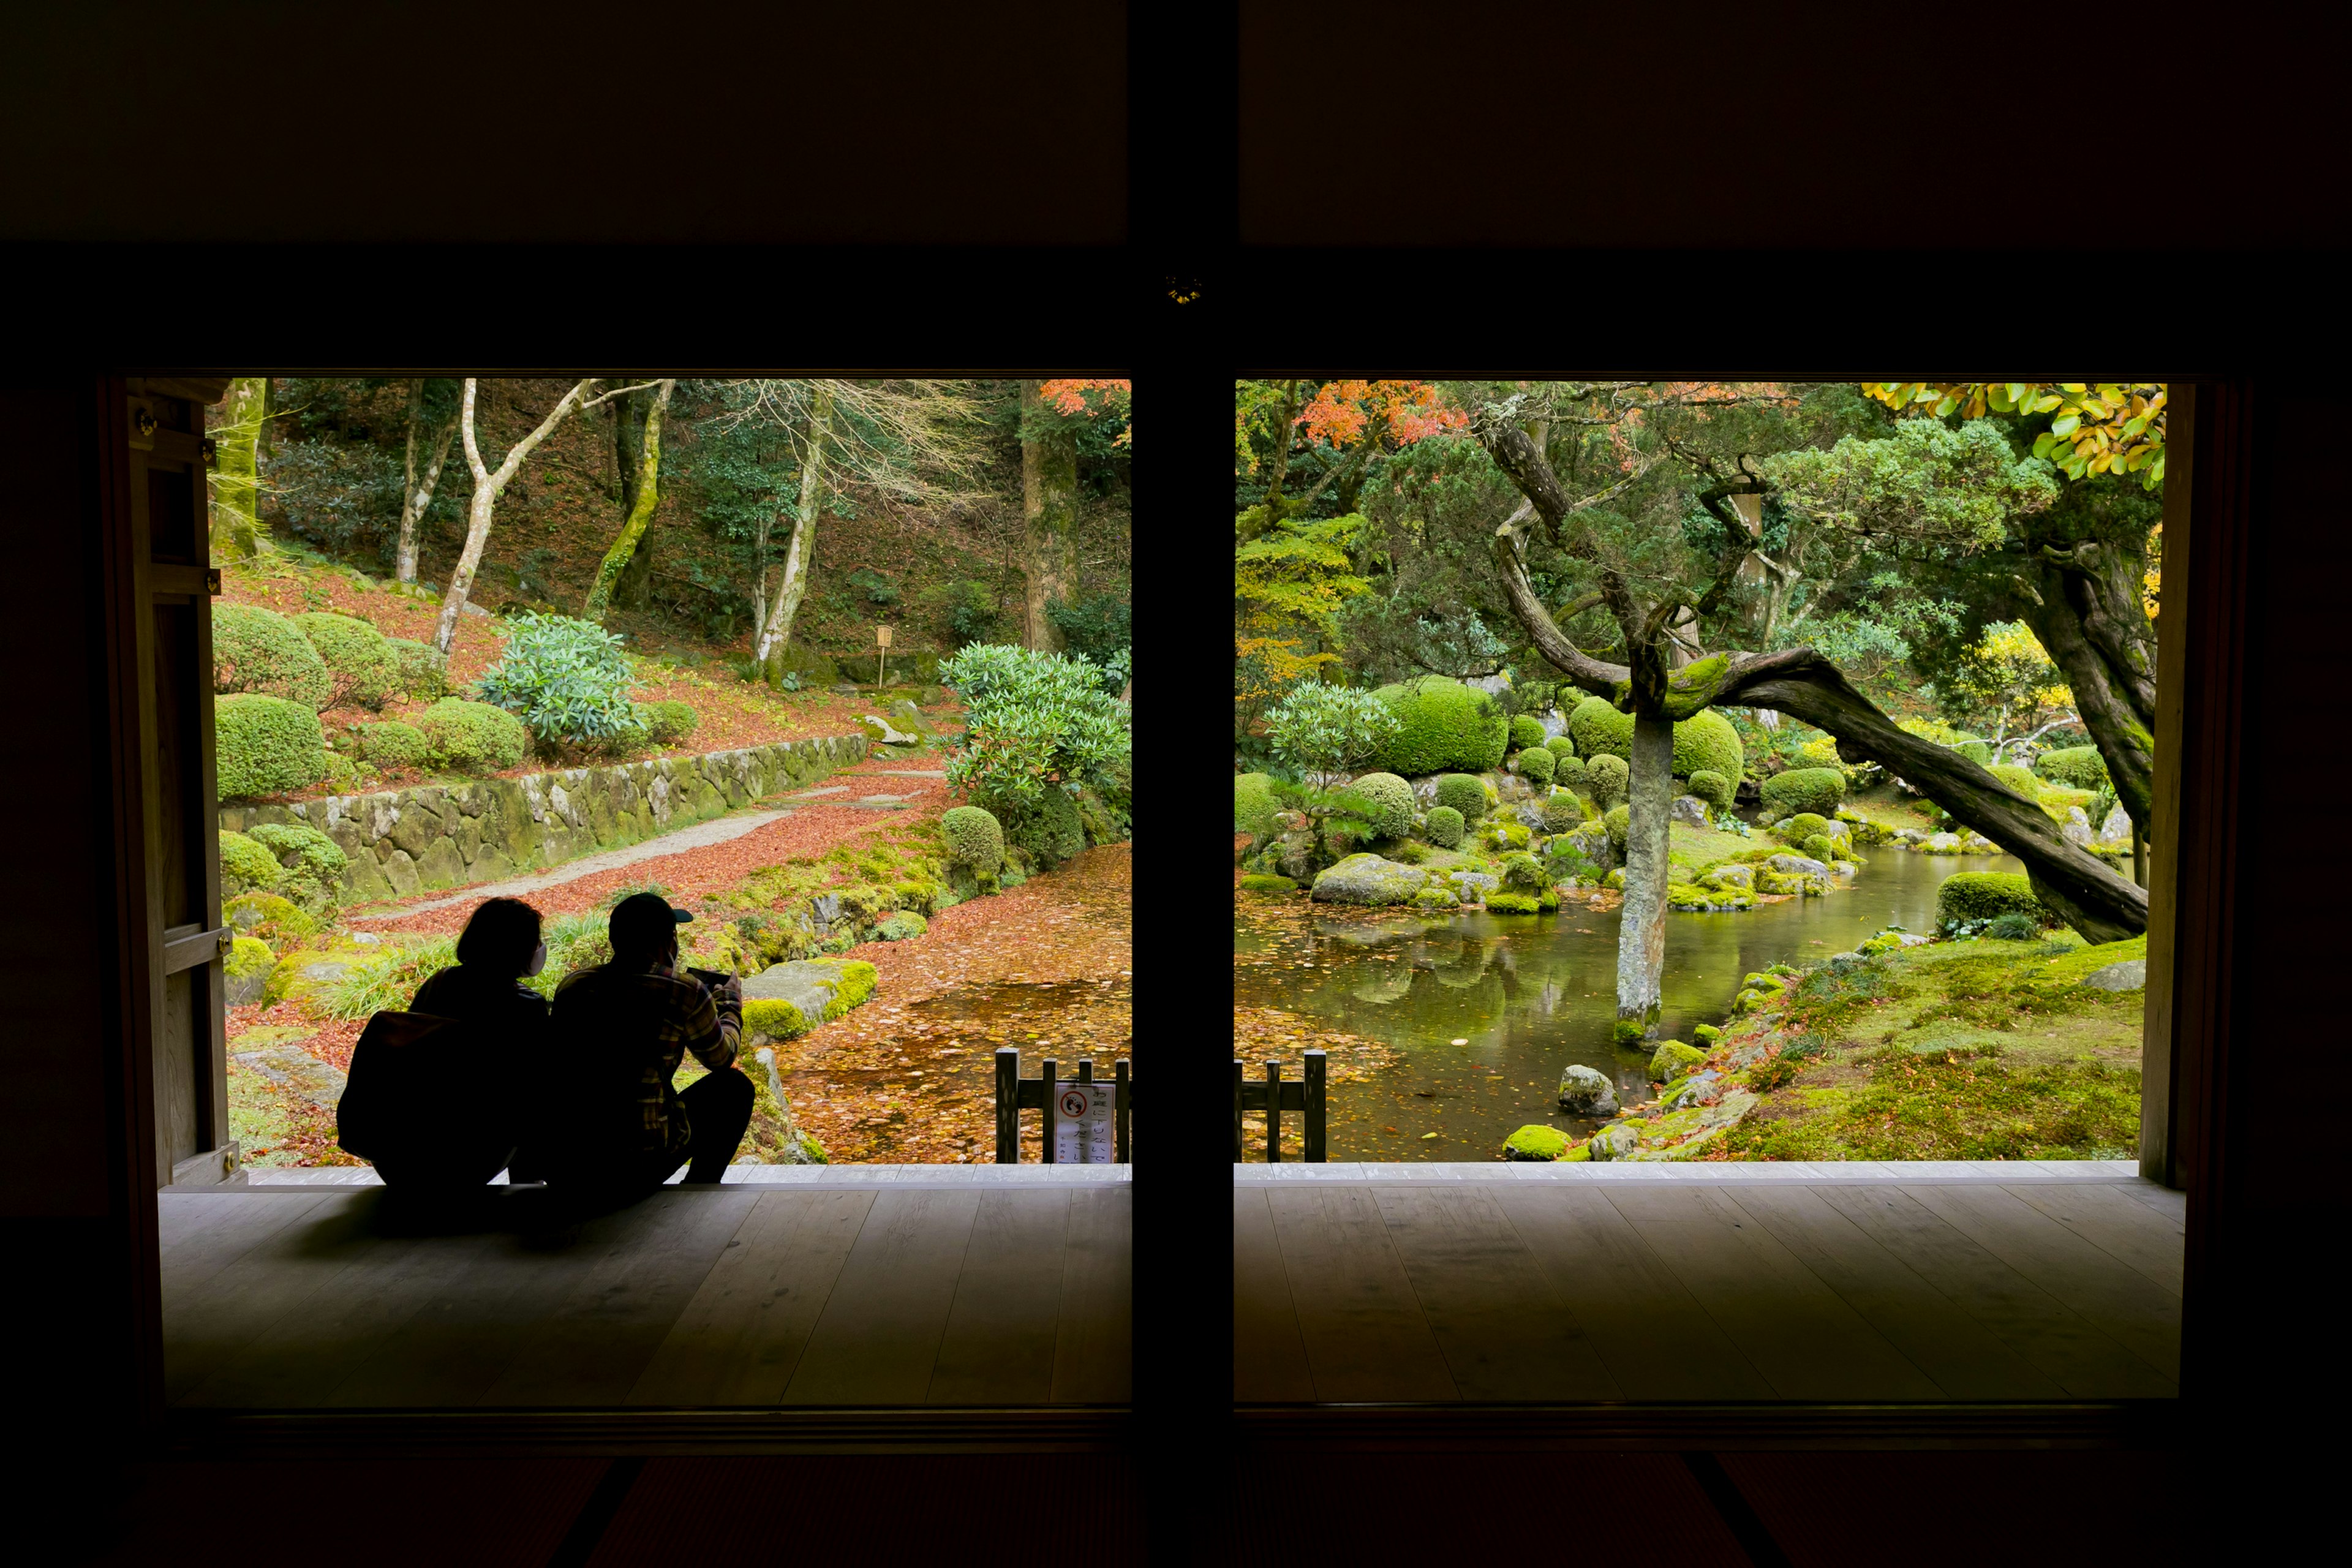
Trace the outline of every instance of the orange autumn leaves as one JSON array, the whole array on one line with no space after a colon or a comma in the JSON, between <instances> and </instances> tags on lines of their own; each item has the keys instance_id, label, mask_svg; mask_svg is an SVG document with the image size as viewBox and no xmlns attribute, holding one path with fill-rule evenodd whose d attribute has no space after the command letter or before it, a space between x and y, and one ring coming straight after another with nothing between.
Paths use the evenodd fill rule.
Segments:
<instances>
[{"instance_id":1,"label":"orange autumn leaves","mask_svg":"<svg viewBox=\"0 0 2352 1568\"><path fill-rule=\"evenodd\" d=\"M1045 381L1038 389L1041 400L1065 416L1085 415L1090 417L1106 413L1129 414L1131 404L1131 381L1127 379L1090 379L1064 378ZM1131 447L1132 423L1113 440L1113 446Z\"/></svg>"},{"instance_id":2,"label":"orange autumn leaves","mask_svg":"<svg viewBox=\"0 0 2352 1568\"><path fill-rule=\"evenodd\" d=\"M1396 380L1339 380L1325 383L1301 411L1295 423L1304 426L1310 439L1328 441L1335 447L1347 447L1363 437L1369 428L1402 446L1467 426L1466 413L1445 403L1437 389L1423 382Z\"/></svg>"}]
</instances>

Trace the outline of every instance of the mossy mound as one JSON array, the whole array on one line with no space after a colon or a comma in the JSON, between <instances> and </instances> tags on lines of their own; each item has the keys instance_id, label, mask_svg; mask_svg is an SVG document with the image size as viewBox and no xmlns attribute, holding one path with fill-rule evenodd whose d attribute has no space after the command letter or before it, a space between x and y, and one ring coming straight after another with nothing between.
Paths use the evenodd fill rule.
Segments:
<instances>
[{"instance_id":1,"label":"mossy mound","mask_svg":"<svg viewBox=\"0 0 2352 1568\"><path fill-rule=\"evenodd\" d=\"M962 805L950 808L940 818L940 834L950 863L964 866L980 875L992 875L1001 868L1003 857L1003 835L996 816L980 807Z\"/></svg>"},{"instance_id":2,"label":"mossy mound","mask_svg":"<svg viewBox=\"0 0 2352 1568\"><path fill-rule=\"evenodd\" d=\"M1549 749L1535 747L1521 751L1513 761L1513 768L1523 777L1537 785L1549 786L1552 782L1556 767L1556 758Z\"/></svg>"},{"instance_id":3,"label":"mossy mound","mask_svg":"<svg viewBox=\"0 0 2352 1568\"><path fill-rule=\"evenodd\" d=\"M448 697L427 707L417 718L415 725L425 735L436 763L460 773L494 773L521 763L530 751L530 732L513 714L487 703Z\"/></svg>"},{"instance_id":4,"label":"mossy mound","mask_svg":"<svg viewBox=\"0 0 2352 1568\"><path fill-rule=\"evenodd\" d=\"M1454 773L1439 777L1434 784L1433 805L1454 809L1465 824L1475 822L1484 816L1489 806L1488 791L1482 780L1471 774Z\"/></svg>"},{"instance_id":5,"label":"mossy mound","mask_svg":"<svg viewBox=\"0 0 2352 1568\"><path fill-rule=\"evenodd\" d=\"M1505 1142L1503 1156L1507 1162L1548 1163L1559 1160L1570 1149L1570 1140L1559 1130L1540 1124L1530 1124L1520 1127Z\"/></svg>"},{"instance_id":6,"label":"mossy mound","mask_svg":"<svg viewBox=\"0 0 2352 1568\"><path fill-rule=\"evenodd\" d=\"M1298 883L1291 879L1275 874L1254 873L1245 875L1239 879L1239 888L1244 892L1262 894L1290 894L1297 890Z\"/></svg>"},{"instance_id":7,"label":"mossy mound","mask_svg":"<svg viewBox=\"0 0 2352 1568\"><path fill-rule=\"evenodd\" d=\"M1811 813L1826 816L1834 813L1847 787L1844 775L1834 768L1791 769L1766 780L1760 789L1768 818Z\"/></svg>"},{"instance_id":8,"label":"mossy mound","mask_svg":"<svg viewBox=\"0 0 2352 1568\"><path fill-rule=\"evenodd\" d=\"M2053 750L2043 753L2035 761L2033 771L2044 778L2074 788L2095 790L2110 786L2111 780L2103 757L2095 744Z\"/></svg>"},{"instance_id":9,"label":"mossy mound","mask_svg":"<svg viewBox=\"0 0 2352 1568\"><path fill-rule=\"evenodd\" d=\"M1402 837L1412 829L1416 801L1410 783L1392 773L1370 773L1356 778L1349 787L1371 802L1374 808L1370 816L1376 837Z\"/></svg>"},{"instance_id":10,"label":"mossy mound","mask_svg":"<svg viewBox=\"0 0 2352 1568\"><path fill-rule=\"evenodd\" d=\"M2042 903L2024 873L1964 872L1946 878L1938 887L1937 905L1938 924L1945 927L1969 922L1989 921L2005 914L2017 913L2032 918L2038 925L2055 925L2061 923Z\"/></svg>"},{"instance_id":11,"label":"mossy mound","mask_svg":"<svg viewBox=\"0 0 2352 1568\"><path fill-rule=\"evenodd\" d=\"M1260 772L1235 775L1234 786L1234 827L1236 832L1246 832L1260 837L1272 834L1280 805L1274 793L1272 776Z\"/></svg>"},{"instance_id":12,"label":"mossy mound","mask_svg":"<svg viewBox=\"0 0 2352 1568\"><path fill-rule=\"evenodd\" d=\"M1429 843L1442 849L1454 849L1462 841L1465 826L1463 816L1454 806L1436 805L1429 811L1425 819L1424 833Z\"/></svg>"},{"instance_id":13,"label":"mossy mound","mask_svg":"<svg viewBox=\"0 0 2352 1568\"><path fill-rule=\"evenodd\" d=\"M1729 780L1739 776L1745 765L1745 751L1730 721L1710 709L1675 723L1673 773L1685 778L1696 772L1713 772ZM1606 698L1588 697L1572 710L1567 723L1578 754L1589 763L1605 755L1629 760L1634 723L1633 715L1619 711Z\"/></svg>"},{"instance_id":14,"label":"mossy mound","mask_svg":"<svg viewBox=\"0 0 2352 1568\"><path fill-rule=\"evenodd\" d=\"M1427 677L1379 689L1375 695L1397 715L1400 727L1384 749L1381 759L1389 772L1408 777L1451 771L1479 773L1498 766L1507 747L1510 726L1495 699L1461 682L1439 677Z\"/></svg>"},{"instance_id":15,"label":"mossy mound","mask_svg":"<svg viewBox=\"0 0 2352 1568\"><path fill-rule=\"evenodd\" d=\"M314 711L328 705L333 692L333 679L318 651L290 618L259 606L225 604L214 606L212 622L215 689L216 692L267 695L302 705Z\"/></svg>"},{"instance_id":16,"label":"mossy mound","mask_svg":"<svg viewBox=\"0 0 2352 1568\"><path fill-rule=\"evenodd\" d=\"M243 834L223 831L218 834L219 861L224 894L231 899L247 891L274 889L283 879L283 869L271 851Z\"/></svg>"},{"instance_id":17,"label":"mossy mound","mask_svg":"<svg viewBox=\"0 0 2352 1568\"><path fill-rule=\"evenodd\" d=\"M358 731L361 754L376 767L421 769L429 765L433 750L424 732L414 725L396 720L362 724Z\"/></svg>"},{"instance_id":18,"label":"mossy mound","mask_svg":"<svg viewBox=\"0 0 2352 1568\"><path fill-rule=\"evenodd\" d=\"M1649 1076L1652 1081L1663 1083L1682 1076L1705 1059L1706 1052L1688 1044L1670 1039L1659 1042L1650 1062Z\"/></svg>"},{"instance_id":19,"label":"mossy mound","mask_svg":"<svg viewBox=\"0 0 2352 1568\"><path fill-rule=\"evenodd\" d=\"M332 706L352 701L371 709L379 708L400 690L402 682L399 662L383 636L371 624L354 617L324 612L310 612L291 617L294 624L317 652L331 677Z\"/></svg>"},{"instance_id":20,"label":"mossy mound","mask_svg":"<svg viewBox=\"0 0 2352 1568\"><path fill-rule=\"evenodd\" d=\"M1627 800L1630 783L1630 766L1624 759L1610 752L1590 759L1586 765L1588 788L1595 802L1604 812Z\"/></svg>"},{"instance_id":21,"label":"mossy mound","mask_svg":"<svg viewBox=\"0 0 2352 1568\"><path fill-rule=\"evenodd\" d=\"M294 793L310 787L320 778L326 763L322 732L316 710L301 702L258 692L225 695L215 701L216 788L221 799L233 799Z\"/></svg>"}]
</instances>

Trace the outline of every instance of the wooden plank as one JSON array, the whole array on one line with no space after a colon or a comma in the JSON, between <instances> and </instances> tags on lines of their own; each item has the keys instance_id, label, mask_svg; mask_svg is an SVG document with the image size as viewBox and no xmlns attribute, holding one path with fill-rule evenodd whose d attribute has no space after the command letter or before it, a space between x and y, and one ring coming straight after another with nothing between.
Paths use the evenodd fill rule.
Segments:
<instances>
[{"instance_id":1,"label":"wooden plank","mask_svg":"<svg viewBox=\"0 0 2352 1568\"><path fill-rule=\"evenodd\" d=\"M253 1248L312 1215L331 1198L353 1195L330 1193L295 1196L224 1193L214 1194L158 1194L161 1274L166 1312L174 1299L194 1291Z\"/></svg>"},{"instance_id":2,"label":"wooden plank","mask_svg":"<svg viewBox=\"0 0 2352 1568\"><path fill-rule=\"evenodd\" d=\"M1642 1400L1769 1399L1776 1396L1772 1385L1594 1184L1495 1184L1489 1192L1567 1308L1573 1312L1627 1398Z\"/></svg>"},{"instance_id":3,"label":"wooden plank","mask_svg":"<svg viewBox=\"0 0 2352 1568\"><path fill-rule=\"evenodd\" d=\"M1234 1397L1236 1402L1311 1403L1317 1396L1265 1187L1237 1186L1234 1193Z\"/></svg>"},{"instance_id":4,"label":"wooden plank","mask_svg":"<svg viewBox=\"0 0 2352 1568\"><path fill-rule=\"evenodd\" d=\"M2098 1330L2176 1384L2179 1376L2180 1296L2165 1289L2000 1188L1988 1184L1904 1185L1905 1191L2074 1310Z\"/></svg>"},{"instance_id":5,"label":"wooden plank","mask_svg":"<svg viewBox=\"0 0 2352 1568\"><path fill-rule=\"evenodd\" d=\"M2183 1192L2168 1189L2155 1182L2147 1180L2133 1180L2102 1184L2105 1190L2119 1194L2168 1218L2186 1231L2187 1194Z\"/></svg>"},{"instance_id":6,"label":"wooden plank","mask_svg":"<svg viewBox=\"0 0 2352 1568\"><path fill-rule=\"evenodd\" d=\"M1463 1399L1489 1401L1563 1401L1619 1399L1623 1392L1484 1183L1439 1186L1377 1188L1374 1195L1418 1300Z\"/></svg>"},{"instance_id":7,"label":"wooden plank","mask_svg":"<svg viewBox=\"0 0 2352 1568\"><path fill-rule=\"evenodd\" d=\"M1339 1186L1275 1187L1265 1189L1318 1399L1325 1401L1454 1400L1461 1396L1391 1240L1371 1191Z\"/></svg>"},{"instance_id":8,"label":"wooden plank","mask_svg":"<svg viewBox=\"0 0 2352 1568\"><path fill-rule=\"evenodd\" d=\"M1132 1395L1132 1187L1126 1184L1072 1192L1055 1341L1051 1400L1055 1403L1125 1404Z\"/></svg>"},{"instance_id":9,"label":"wooden plank","mask_svg":"<svg viewBox=\"0 0 2352 1568\"><path fill-rule=\"evenodd\" d=\"M1605 1194L1671 1268L1782 1398L1900 1400L1939 1398L1938 1387L1765 1228L1754 1223L1718 1186L1622 1183Z\"/></svg>"},{"instance_id":10,"label":"wooden plank","mask_svg":"<svg viewBox=\"0 0 2352 1568\"><path fill-rule=\"evenodd\" d=\"M927 1390L981 1200L979 1189L942 1187L887 1190L879 1194L782 1395L785 1405L919 1405Z\"/></svg>"},{"instance_id":11,"label":"wooden plank","mask_svg":"<svg viewBox=\"0 0 2352 1568\"><path fill-rule=\"evenodd\" d=\"M1727 1199L1763 1227L1953 1400L2061 1399L2066 1392L2055 1379L2037 1368L1807 1187L1751 1184L1724 1193Z\"/></svg>"},{"instance_id":12,"label":"wooden plank","mask_svg":"<svg viewBox=\"0 0 2352 1568\"><path fill-rule=\"evenodd\" d=\"M924 1400L932 1405L1043 1405L1052 1399L1058 1321L1071 1207L1068 1189L1013 1189L987 1192L982 1196Z\"/></svg>"},{"instance_id":13,"label":"wooden plank","mask_svg":"<svg viewBox=\"0 0 2352 1568\"><path fill-rule=\"evenodd\" d=\"M225 1267L205 1269L202 1284L192 1289L181 1286L167 1299L164 1314L165 1398L177 1404L250 1346L266 1342L279 1321L306 1309L346 1270L388 1245L374 1225L374 1205L353 1194L305 1210L297 1223L276 1225L257 1236L249 1228L226 1243L249 1240Z\"/></svg>"},{"instance_id":14,"label":"wooden plank","mask_svg":"<svg viewBox=\"0 0 2352 1568\"><path fill-rule=\"evenodd\" d=\"M2178 1394L2177 1383L2161 1375L2006 1262L1939 1216L1897 1184L1813 1188L1820 1197L2075 1398L2168 1397Z\"/></svg>"},{"instance_id":15,"label":"wooden plank","mask_svg":"<svg viewBox=\"0 0 2352 1568\"><path fill-rule=\"evenodd\" d=\"M875 1200L874 1189L800 1192L776 1189L761 1194L750 1217L726 1247L625 1398L629 1405L670 1406L771 1405L779 1402Z\"/></svg>"},{"instance_id":16,"label":"wooden plank","mask_svg":"<svg viewBox=\"0 0 2352 1568\"><path fill-rule=\"evenodd\" d=\"M2169 1218L2108 1188L2095 1185L2037 1185L2021 1184L2003 1190L2127 1266L2178 1298L2183 1291L2186 1229Z\"/></svg>"},{"instance_id":17,"label":"wooden plank","mask_svg":"<svg viewBox=\"0 0 2352 1568\"><path fill-rule=\"evenodd\" d=\"M727 1246L749 1217L760 1194L738 1187L716 1190L667 1190L649 1195L638 1206L658 1220L651 1226L634 1226L604 1241L563 1300L533 1323L520 1352L482 1397L490 1405L614 1405L623 1402Z\"/></svg>"}]
</instances>

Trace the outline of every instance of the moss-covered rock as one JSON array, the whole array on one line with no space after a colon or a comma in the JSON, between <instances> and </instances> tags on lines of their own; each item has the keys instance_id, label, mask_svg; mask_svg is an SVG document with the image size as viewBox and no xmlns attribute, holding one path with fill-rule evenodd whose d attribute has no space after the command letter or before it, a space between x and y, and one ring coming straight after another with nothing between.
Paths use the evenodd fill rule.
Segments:
<instances>
[{"instance_id":1,"label":"moss-covered rock","mask_svg":"<svg viewBox=\"0 0 2352 1568\"><path fill-rule=\"evenodd\" d=\"M1317 900L1374 906L1409 902L1425 883L1422 871L1370 853L1353 854L1315 877L1311 895Z\"/></svg>"},{"instance_id":2,"label":"moss-covered rock","mask_svg":"<svg viewBox=\"0 0 2352 1568\"><path fill-rule=\"evenodd\" d=\"M1531 893L1509 890L1499 890L1487 893L1484 905L1491 915L1534 915L1540 912L1540 900Z\"/></svg>"},{"instance_id":3,"label":"moss-covered rock","mask_svg":"<svg viewBox=\"0 0 2352 1568\"><path fill-rule=\"evenodd\" d=\"M1547 1163L1557 1161L1569 1152L1571 1141L1557 1129L1540 1124L1528 1124L1518 1129L1505 1142L1503 1154L1504 1160L1513 1162Z\"/></svg>"},{"instance_id":4,"label":"moss-covered rock","mask_svg":"<svg viewBox=\"0 0 2352 1568\"><path fill-rule=\"evenodd\" d=\"M1442 677L1427 677L1379 689L1375 694L1398 717L1400 726L1381 756L1386 770L1407 777L1450 771L1481 773L1500 763L1508 742L1508 721L1491 695Z\"/></svg>"},{"instance_id":5,"label":"moss-covered rock","mask_svg":"<svg viewBox=\"0 0 2352 1568\"><path fill-rule=\"evenodd\" d=\"M1239 880L1239 887L1242 891L1249 893L1285 895L1296 892L1299 883L1284 876L1259 873L1244 875Z\"/></svg>"},{"instance_id":6,"label":"moss-covered rock","mask_svg":"<svg viewBox=\"0 0 2352 1568\"><path fill-rule=\"evenodd\" d=\"M291 900L277 893L256 891L245 893L225 901L223 912L226 923L237 931L278 946L299 942L315 934L320 922Z\"/></svg>"},{"instance_id":7,"label":"moss-covered rock","mask_svg":"<svg viewBox=\"0 0 2352 1568\"><path fill-rule=\"evenodd\" d=\"M1963 922L1988 921L2011 912L2029 916L2039 925L2063 924L2041 901L2026 875L1991 872L1963 872L1947 878L1938 885L1937 907L1939 925L1947 927Z\"/></svg>"},{"instance_id":8,"label":"moss-covered rock","mask_svg":"<svg viewBox=\"0 0 2352 1568\"><path fill-rule=\"evenodd\" d=\"M1650 1062L1649 1076L1652 1081L1664 1083L1685 1073L1705 1059L1706 1052L1687 1044L1671 1039L1659 1042Z\"/></svg>"},{"instance_id":9,"label":"moss-covered rock","mask_svg":"<svg viewBox=\"0 0 2352 1568\"><path fill-rule=\"evenodd\" d=\"M249 1005L262 999L278 962L278 956L266 942L253 936L238 935L234 938L232 951L223 963L227 1005L234 1006Z\"/></svg>"}]
</instances>

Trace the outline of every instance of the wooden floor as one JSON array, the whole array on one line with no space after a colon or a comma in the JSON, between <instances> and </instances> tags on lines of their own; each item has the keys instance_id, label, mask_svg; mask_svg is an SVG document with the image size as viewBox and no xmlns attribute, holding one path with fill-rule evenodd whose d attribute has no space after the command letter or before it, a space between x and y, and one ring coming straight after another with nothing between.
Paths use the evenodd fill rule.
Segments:
<instances>
[{"instance_id":1,"label":"wooden floor","mask_svg":"<svg viewBox=\"0 0 2352 1568\"><path fill-rule=\"evenodd\" d=\"M2178 1394L2183 1195L2130 1176L2104 1179L1902 1179L1900 1167L1874 1167L1873 1179L1780 1173L1707 1181L1708 1167L1609 1169L1610 1180L1506 1179L1491 1165L1413 1173L1413 1167L1272 1168L1236 1184L1235 1399L1242 1402L1926 1401L2107 1400Z\"/></svg>"},{"instance_id":2,"label":"wooden floor","mask_svg":"<svg viewBox=\"0 0 2352 1568\"><path fill-rule=\"evenodd\" d=\"M167 1399L177 1407L236 1408L1003 1405L1124 1404L1129 1396L1129 1186L1124 1183L1023 1184L840 1178L843 1184L664 1191L620 1213L581 1221L561 1215L539 1189L490 1189L463 1216L409 1215L382 1187L181 1190L160 1194Z\"/></svg>"}]
</instances>

